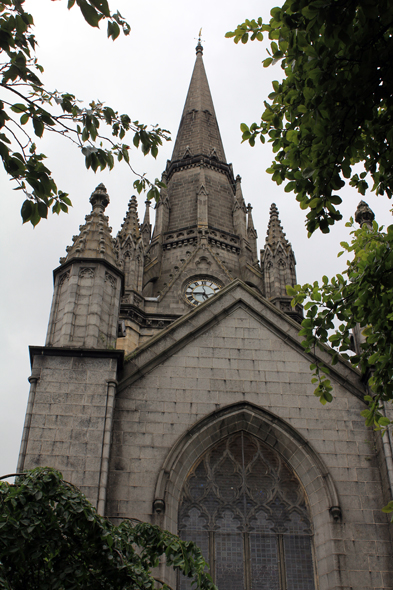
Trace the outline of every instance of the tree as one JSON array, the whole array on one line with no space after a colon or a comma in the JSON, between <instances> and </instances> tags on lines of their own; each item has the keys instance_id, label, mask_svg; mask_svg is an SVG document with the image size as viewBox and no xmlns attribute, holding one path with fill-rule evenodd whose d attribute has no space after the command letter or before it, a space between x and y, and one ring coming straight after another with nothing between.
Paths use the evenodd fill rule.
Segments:
<instances>
[{"instance_id":1,"label":"tree","mask_svg":"<svg viewBox=\"0 0 393 590\"><path fill-rule=\"evenodd\" d=\"M357 211L359 222L364 214L368 215L369 223L363 223L359 229L355 229L353 218L346 226L353 227L351 243L341 242L343 249L338 255L353 254L352 260L347 262L347 267L342 274L338 274L329 281L328 277L324 276L320 285L316 280L313 285L309 284L287 287L287 293L293 297L291 305L303 304L306 300L305 309L307 313L299 333L304 337L302 344L307 352L314 352L316 347L323 348L324 343L330 345L332 354L331 365L337 364L339 354L361 370L367 381L369 390L364 399L369 407L361 412L367 426L372 426L386 436L392 422L386 414L385 402L393 402L393 225L388 226L386 230L371 219L370 211L365 203L361 203ZM312 380L317 386L314 393L324 405L333 400L332 392L333 388L329 378L329 368L317 361L309 366L314 373ZM362 336L357 342L355 354L350 354L354 347L352 337L353 330ZM383 510L388 513L393 513L393 499ZM338 328L336 319L340 322Z\"/></svg>"},{"instance_id":2,"label":"tree","mask_svg":"<svg viewBox=\"0 0 393 590\"><path fill-rule=\"evenodd\" d=\"M45 132L54 132L72 141L81 151L85 158L86 167L95 171L106 168L113 169L115 159L125 161L130 167L130 146L123 141L128 131L133 134L132 143L144 153L156 156L163 139L168 140L169 136L167 131L156 126L148 127L137 120L132 121L128 114L120 114L112 108L99 101L93 101L86 107L70 92L62 92L47 90L41 78L44 69L37 61L35 54L37 42L32 30L34 23L32 15L23 9L24 0L3 0L0 4L0 68L2 96L0 103L0 156L7 174L18 184L15 190L22 190L25 198L21 211L23 222L29 221L35 226L42 218L46 218L50 207L53 213L67 212L71 202L66 193L58 189L50 171L44 164L45 154L38 152L35 138L41 138ZM101 21L107 21L107 35L115 41L122 30L125 35L130 34L130 26L118 12L111 14L107 0L68 0L69 10L76 4L80 9L87 23L93 27L98 27ZM157 198L162 183L156 179L153 184L144 176L139 176L134 185L138 192L148 188L148 198ZM108 135L101 133L100 124L107 125Z\"/></svg>"},{"instance_id":3,"label":"tree","mask_svg":"<svg viewBox=\"0 0 393 590\"><path fill-rule=\"evenodd\" d=\"M217 590L205 570L207 565L195 543L181 541L178 537L153 525L127 520L116 526L98 514L82 493L74 486L64 481L60 473L50 468L36 468L17 477L14 484L0 482L0 588L7 590L35 590L114 589L155 589L158 582L164 589L169 587L152 576L151 569L158 566L160 556L165 556L168 565L192 578L197 590Z\"/></svg>"},{"instance_id":4,"label":"tree","mask_svg":"<svg viewBox=\"0 0 393 590\"><path fill-rule=\"evenodd\" d=\"M363 196L371 181L375 194L393 196L393 79L391 73L391 56L393 52L393 4L387 0L286 0L281 8L272 8L270 23L264 24L261 19L247 20L225 36L232 37L236 43L263 39L263 32L267 32L271 42L268 58L263 61L265 68L280 61L285 77L281 82L273 81L273 91L264 103L265 107L260 123L242 124L243 140L254 146L257 136L264 143L266 136L273 145L275 160L268 170L277 185L288 180L284 190L295 193L302 209L307 210L307 228L310 235L318 228L325 233L329 233L329 227L342 217L336 207L342 200L335 192L344 186L346 178ZM365 170L359 174L352 167L361 162Z\"/></svg>"},{"instance_id":5,"label":"tree","mask_svg":"<svg viewBox=\"0 0 393 590\"><path fill-rule=\"evenodd\" d=\"M275 159L268 171L277 185L286 181L285 192L294 192L301 208L307 211L306 222L309 238L317 228L328 234L331 225L343 217L337 207L343 201L335 192L344 186L347 179L363 195L371 182L371 191L391 198L393 193L393 82L390 63L393 50L393 4L387 0L286 0L281 8L272 8L270 23L264 24L261 18L246 21L225 36L246 44L249 39L263 41L263 33L267 32L271 41L269 55L263 62L265 68L280 61L285 76L281 82L275 80L260 123L241 124L242 138L254 147L257 136L264 144L266 136L272 144ZM365 398L369 408L362 412L367 424L385 433L392 423L385 414L385 402L393 402L393 224L386 229L374 222L353 230L351 243L342 242L341 247L353 257L343 272L330 280L325 275L320 284L287 287L288 294L294 297L292 304L305 303L307 313L302 325L303 346L309 353L328 342L331 346L332 364L336 364L339 353L362 370L370 389ZM328 367L315 362L311 366L316 395L324 405L333 399ZM351 331L362 332L362 341L355 355L351 354ZM384 509L393 513L393 501ZM353 166L363 164L361 173ZM346 225L353 226L353 219Z\"/></svg>"}]
</instances>

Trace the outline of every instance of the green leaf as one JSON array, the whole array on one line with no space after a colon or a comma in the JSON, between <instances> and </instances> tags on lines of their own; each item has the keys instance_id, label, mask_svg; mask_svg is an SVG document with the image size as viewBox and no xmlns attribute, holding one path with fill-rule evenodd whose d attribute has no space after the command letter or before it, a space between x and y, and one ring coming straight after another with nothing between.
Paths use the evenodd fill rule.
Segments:
<instances>
[{"instance_id":1,"label":"green leaf","mask_svg":"<svg viewBox=\"0 0 393 590\"><path fill-rule=\"evenodd\" d=\"M11 110L16 113L21 113L27 110L27 106L21 103L17 103L11 106Z\"/></svg>"},{"instance_id":2,"label":"green leaf","mask_svg":"<svg viewBox=\"0 0 393 590\"><path fill-rule=\"evenodd\" d=\"M110 13L109 6L107 0L90 0L91 4L96 8L105 16L109 18L110 17Z\"/></svg>"},{"instance_id":3,"label":"green leaf","mask_svg":"<svg viewBox=\"0 0 393 590\"><path fill-rule=\"evenodd\" d=\"M115 22L108 21L107 30L107 34L108 38L112 38L113 40L117 39L120 34L120 29L117 23Z\"/></svg>"},{"instance_id":4,"label":"green leaf","mask_svg":"<svg viewBox=\"0 0 393 590\"><path fill-rule=\"evenodd\" d=\"M22 206L21 210L21 214L23 222L24 223L25 223L30 220L33 210L32 202L29 200L25 200Z\"/></svg>"},{"instance_id":5,"label":"green leaf","mask_svg":"<svg viewBox=\"0 0 393 590\"><path fill-rule=\"evenodd\" d=\"M380 417L378 421L378 423L379 425L385 427L392 423L391 422L388 417Z\"/></svg>"},{"instance_id":6,"label":"green leaf","mask_svg":"<svg viewBox=\"0 0 393 590\"><path fill-rule=\"evenodd\" d=\"M44 130L44 124L41 119L39 119L35 117L33 117L33 126L35 133L38 137L42 137Z\"/></svg>"},{"instance_id":7,"label":"green leaf","mask_svg":"<svg viewBox=\"0 0 393 590\"><path fill-rule=\"evenodd\" d=\"M76 0L85 19L88 24L93 27L98 27L100 21L102 17L93 6L92 6L85 0Z\"/></svg>"},{"instance_id":8,"label":"green leaf","mask_svg":"<svg viewBox=\"0 0 393 590\"><path fill-rule=\"evenodd\" d=\"M46 206L45 203L39 202L37 205L37 211L40 218L47 218L48 210L47 204ZM38 498L36 499L41 499L39 498Z\"/></svg>"},{"instance_id":9,"label":"green leaf","mask_svg":"<svg viewBox=\"0 0 393 590\"><path fill-rule=\"evenodd\" d=\"M294 190L296 186L296 182L294 181L292 181L288 183L287 184L284 189L284 190L286 193L290 192Z\"/></svg>"}]
</instances>

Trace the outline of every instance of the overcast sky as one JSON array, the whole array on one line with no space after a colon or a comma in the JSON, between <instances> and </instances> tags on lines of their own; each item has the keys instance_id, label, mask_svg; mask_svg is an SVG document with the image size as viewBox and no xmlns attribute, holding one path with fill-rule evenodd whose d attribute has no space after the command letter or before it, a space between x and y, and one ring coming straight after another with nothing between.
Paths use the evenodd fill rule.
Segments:
<instances>
[{"instance_id":1,"label":"overcast sky","mask_svg":"<svg viewBox=\"0 0 393 590\"><path fill-rule=\"evenodd\" d=\"M275 185L265 171L272 159L270 145L252 147L241 143L240 123L258 121L273 79L282 79L279 65L265 70L260 63L266 57L266 44L256 42L238 46L223 36L246 18L263 17L265 21L276 2L247 0L200 0L193 2L182 0L152 0L140 2L129 0L109 0L113 11L116 7L132 26L131 34L114 42L107 40L105 30L91 29L84 21L77 7L67 11L66 1L26 0L26 9L31 11L35 19L39 61L45 68L43 79L48 89L71 92L84 101L100 99L115 109L145 123L156 123L176 135L195 59L196 37L201 26L204 51L204 61L227 158L241 177L244 197L253 207L254 222L259 235L259 248L263 247L271 202L277 203L284 229L296 253L298 282L312 282L325 274L332 275L343 270L344 258L336 259L340 241L348 239L348 230L343 223L353 214L360 199L357 192L349 188L342 190L344 220L327 236L315 235L308 241L304 224L304 215L294 198ZM53 289L52 272L90 210L89 195L101 181L106 185L111 201L106 211L115 236L125 214L135 178L124 164L120 164L111 172L95 174L85 169L83 158L75 147L52 135L38 145L48 156L47 165L52 170L59 188L69 193L74 206L68 215L52 216L33 229L30 224L22 226L20 217L21 193L14 191L2 168L0 172L1 194L1 341L0 440L0 474L13 472L16 466L29 388L27 379L30 374L28 345L44 345ZM153 178L160 176L173 149L173 141L161 149L156 161L149 156L145 158L134 150L132 163L135 169ZM389 202L370 194L366 198L381 223L390 223ZM144 197L140 197L139 217L143 217Z\"/></svg>"}]
</instances>

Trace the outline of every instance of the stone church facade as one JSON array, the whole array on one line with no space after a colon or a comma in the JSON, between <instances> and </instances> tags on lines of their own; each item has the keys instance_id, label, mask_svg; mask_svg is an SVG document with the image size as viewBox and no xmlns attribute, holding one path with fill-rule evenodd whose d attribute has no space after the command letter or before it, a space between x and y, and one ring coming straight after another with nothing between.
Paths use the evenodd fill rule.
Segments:
<instances>
[{"instance_id":1,"label":"stone church facade","mask_svg":"<svg viewBox=\"0 0 393 590\"><path fill-rule=\"evenodd\" d=\"M54 274L54 292L46 345L30 347L32 373L18 471L45 464L61 470L65 479L77 485L101 513L116 521L129 517L152 522L199 544L220 590L385 590L393 588L392 530L380 508L392 498L392 446L365 427L361 414L365 389L360 373L342 359L331 370L335 400L325 409L313 394L309 366L315 359L330 362L328 349L306 355L298 333L303 309L292 309L284 286L296 284L295 256L282 228L276 206L272 204L265 248L258 253L251 206L244 203L240 176L234 177L232 165L227 163L203 63L202 48L198 42L196 61L173 153L162 177L166 185L156 206L155 228L152 232L147 202L143 223L139 223L136 200L132 197L119 234L113 239L104 211L110 200L103 185L98 186L90 198L92 209ZM161 576L174 588L189 588L188 581L178 580L162 566Z\"/></svg>"}]
</instances>

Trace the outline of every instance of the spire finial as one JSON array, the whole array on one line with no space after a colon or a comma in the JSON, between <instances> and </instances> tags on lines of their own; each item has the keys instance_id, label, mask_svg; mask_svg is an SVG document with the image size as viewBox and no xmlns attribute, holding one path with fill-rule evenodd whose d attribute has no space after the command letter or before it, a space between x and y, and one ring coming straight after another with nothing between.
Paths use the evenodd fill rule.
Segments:
<instances>
[{"instance_id":1,"label":"spire finial","mask_svg":"<svg viewBox=\"0 0 393 590\"><path fill-rule=\"evenodd\" d=\"M355 221L361 226L365 223L371 230L372 224L375 218L374 212L370 209L368 205L365 201L361 200L358 205L357 209L355 213Z\"/></svg>"},{"instance_id":2,"label":"spire finial","mask_svg":"<svg viewBox=\"0 0 393 590\"><path fill-rule=\"evenodd\" d=\"M150 214L149 212L151 203L149 199L146 199L145 204L145 214L144 219L143 226L146 224L150 224Z\"/></svg>"},{"instance_id":3,"label":"spire finial","mask_svg":"<svg viewBox=\"0 0 393 590\"><path fill-rule=\"evenodd\" d=\"M96 188L91 195L90 200L93 209L98 208L103 212L109 203L109 197L105 187L103 183L100 183Z\"/></svg>"},{"instance_id":4,"label":"spire finial","mask_svg":"<svg viewBox=\"0 0 393 590\"><path fill-rule=\"evenodd\" d=\"M130 234L135 241L140 237L139 222L137 208L137 199L135 195L132 195L129 202L128 206L128 210L126 215L124 219L120 230L117 236L119 240L125 240Z\"/></svg>"},{"instance_id":5,"label":"spire finial","mask_svg":"<svg viewBox=\"0 0 393 590\"><path fill-rule=\"evenodd\" d=\"M85 217L85 224L79 227L80 233L73 237L73 244L66 248L67 254L65 258L60 260L62 265L72 259L81 257L103 259L116 267L116 257L113 246L113 239L111 233L112 229L108 224L108 217L104 216L104 211L109 203L109 197L105 187L101 182L96 188L91 195L90 200L92 207L92 212Z\"/></svg>"},{"instance_id":6,"label":"spire finial","mask_svg":"<svg viewBox=\"0 0 393 590\"><path fill-rule=\"evenodd\" d=\"M202 28L200 28L198 36L198 43L196 48L196 52L197 56L199 54L203 55L203 47L201 43Z\"/></svg>"},{"instance_id":7,"label":"spire finial","mask_svg":"<svg viewBox=\"0 0 393 590\"><path fill-rule=\"evenodd\" d=\"M272 203L270 209L270 213L267 234L266 243L276 246L280 242L288 247L289 243L286 238L286 234L284 232L280 222L278 209L275 203Z\"/></svg>"}]
</instances>

